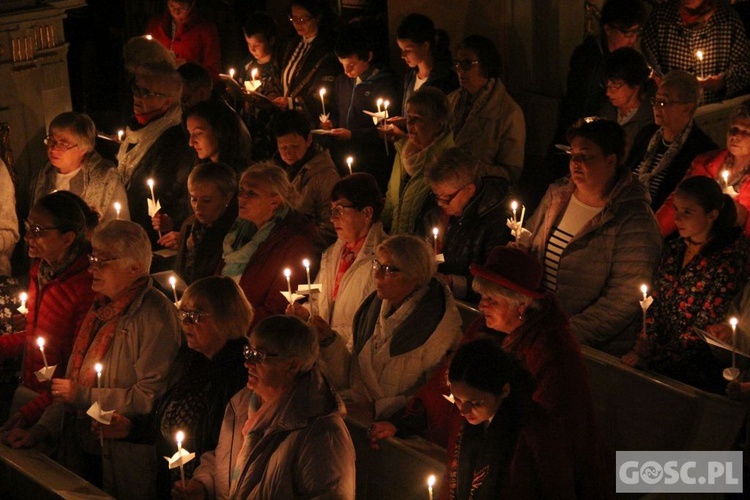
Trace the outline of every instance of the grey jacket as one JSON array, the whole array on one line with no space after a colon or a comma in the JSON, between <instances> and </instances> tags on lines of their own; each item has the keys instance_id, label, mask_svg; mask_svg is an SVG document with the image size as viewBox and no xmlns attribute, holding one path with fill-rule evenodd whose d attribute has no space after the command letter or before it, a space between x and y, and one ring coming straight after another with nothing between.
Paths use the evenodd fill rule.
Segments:
<instances>
[{"instance_id":1,"label":"grey jacket","mask_svg":"<svg viewBox=\"0 0 750 500\"><path fill-rule=\"evenodd\" d=\"M233 397L227 407L216 450L201 455L201 463L193 475L205 488L209 498L298 499L355 499L355 454L352 441L343 419L346 407L318 370L314 369L299 376L297 385L280 405L263 435L256 443L245 463L239 464L239 455L245 438L242 432L251 407L258 404L251 390L244 388ZM229 484L232 474L236 478Z\"/></svg>"},{"instance_id":2,"label":"grey jacket","mask_svg":"<svg viewBox=\"0 0 750 500\"><path fill-rule=\"evenodd\" d=\"M656 220L649 205L650 201L645 187L630 173L626 171L617 181L603 210L583 227L573 238L563 252L559 262L557 292L562 308L570 317L573 332L581 343L614 354L625 353L631 348L635 338L635 329L641 313L639 302L639 286L644 283L650 284L653 271L660 258L662 241ZM531 250L543 263L546 246L553 227L562 217L574 190L574 185L567 176L551 185L526 227L532 234Z\"/></svg>"}]
</instances>

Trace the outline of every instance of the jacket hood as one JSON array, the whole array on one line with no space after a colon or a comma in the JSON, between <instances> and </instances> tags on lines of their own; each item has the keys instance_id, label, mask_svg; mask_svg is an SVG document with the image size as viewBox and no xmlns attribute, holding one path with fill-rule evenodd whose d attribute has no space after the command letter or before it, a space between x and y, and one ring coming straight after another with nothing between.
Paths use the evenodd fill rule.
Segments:
<instances>
[{"instance_id":1,"label":"jacket hood","mask_svg":"<svg viewBox=\"0 0 750 500\"><path fill-rule=\"evenodd\" d=\"M309 372L299 375L297 383L288 397L278 409L278 413L270 427L275 431L286 431L304 427L317 418L337 414L343 417L346 413L346 408L344 403L317 367L313 367Z\"/></svg>"}]
</instances>

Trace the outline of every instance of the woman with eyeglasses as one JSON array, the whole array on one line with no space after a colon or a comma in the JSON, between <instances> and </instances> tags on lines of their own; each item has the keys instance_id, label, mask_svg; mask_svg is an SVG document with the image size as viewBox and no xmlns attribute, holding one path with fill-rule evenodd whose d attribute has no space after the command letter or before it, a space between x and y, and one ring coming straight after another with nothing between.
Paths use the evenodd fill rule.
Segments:
<instances>
[{"instance_id":1,"label":"woman with eyeglasses","mask_svg":"<svg viewBox=\"0 0 750 500\"><path fill-rule=\"evenodd\" d=\"M149 20L145 32L151 36L171 52L180 65L186 62L192 62L200 64L210 71L213 79L217 80L221 67L221 60L220 39L217 27L214 23L202 18L198 15L196 5L199 0L166 0L167 13Z\"/></svg>"},{"instance_id":2,"label":"woman with eyeglasses","mask_svg":"<svg viewBox=\"0 0 750 500\"><path fill-rule=\"evenodd\" d=\"M736 209L731 197L723 192L718 183L709 177L695 176L681 181L674 195L675 223L680 236L666 243L659 265L654 273L653 300L634 350L622 358L627 365L650 369L704 390L722 394L727 386L722 377L722 366L711 352L708 345L695 330L724 321L733 299L742 289L748 277L748 258L750 254L750 242L736 225Z\"/></svg>"},{"instance_id":3,"label":"woman with eyeglasses","mask_svg":"<svg viewBox=\"0 0 750 500\"><path fill-rule=\"evenodd\" d=\"M55 117L50 123L47 137L44 140L49 161L38 173L31 189L34 203L42 197L55 191L66 190L79 196L98 213L101 221L105 222L119 218L129 220L129 207L126 191L114 164L95 151L96 131L95 125L88 115L74 112L65 112ZM115 202L120 204L119 214L115 207Z\"/></svg>"},{"instance_id":4,"label":"woman with eyeglasses","mask_svg":"<svg viewBox=\"0 0 750 500\"><path fill-rule=\"evenodd\" d=\"M472 289L472 277L469 271L470 264L484 262L493 248L507 243L510 239L510 230L501 222L507 218L506 198L508 185L503 179L491 176L480 176L478 162L470 155L459 148L449 148L426 168L425 176L437 206L429 211L424 218L423 235L434 244L438 254L443 254L444 261L438 264L438 276L443 279L450 288L455 298L475 303L480 299ZM438 231L436 243L433 231L436 227Z\"/></svg>"},{"instance_id":5,"label":"woman with eyeglasses","mask_svg":"<svg viewBox=\"0 0 750 500\"><path fill-rule=\"evenodd\" d=\"M734 109L730 118L727 132L726 149L707 152L696 157L685 176L686 179L693 176L703 176L713 178L733 200L737 211L737 225L744 228L744 234L750 236L750 218L748 214L750 207L750 104L744 103ZM675 221L674 192L665 201L656 213L662 235L665 238L673 234L677 228Z\"/></svg>"},{"instance_id":6,"label":"woman with eyeglasses","mask_svg":"<svg viewBox=\"0 0 750 500\"><path fill-rule=\"evenodd\" d=\"M88 255L90 248L86 240L86 217L77 203L67 193L59 192L41 197L32 208L24 227L29 257L33 260L30 273L26 316L17 322L23 325L18 331L0 337L0 359L22 359L21 384L15 394L10 417L0 430L9 431L15 428L25 429L36 423L44 410L53 401L49 391L50 382L38 379L35 373L46 366L37 339L43 339L47 365L56 366L54 377L64 376L77 332L94 298L91 288L92 278L89 269Z\"/></svg>"},{"instance_id":7,"label":"woman with eyeglasses","mask_svg":"<svg viewBox=\"0 0 750 500\"><path fill-rule=\"evenodd\" d=\"M287 308L287 313L295 315L306 321L316 316L328 323L333 334L328 340L332 342L336 340L344 344L350 353L353 343L352 324L355 314L363 300L375 290L375 280L372 271L372 261L375 257L375 248L386 238L380 218L383 206L383 199L375 179L372 175L359 172L343 178L333 187L330 205L330 217L337 235L337 241L323 253L319 271L314 283L321 285L321 290L313 294L310 302L303 306L296 302ZM335 386L339 387L345 384L345 374L333 372L336 366L330 366L323 360L319 360L321 371L326 374Z\"/></svg>"},{"instance_id":8,"label":"woman with eyeglasses","mask_svg":"<svg viewBox=\"0 0 750 500\"><path fill-rule=\"evenodd\" d=\"M181 481L175 482L172 492L173 498L259 498L290 499L323 498L353 500L355 495L355 455L352 441L343 419L346 410L341 399L315 365L319 349L314 329L297 318L288 316L272 316L260 322L253 330L245 347L246 387L239 391L227 405L216 449L203 455L199 466L184 488Z\"/></svg>"},{"instance_id":9,"label":"woman with eyeglasses","mask_svg":"<svg viewBox=\"0 0 750 500\"><path fill-rule=\"evenodd\" d=\"M115 220L97 229L93 236L89 270L93 278L92 289L96 294L93 304L80 324L64 378L53 378L51 383L52 405L47 408L37 423L29 429L16 429L5 439L13 447L31 447L42 442L59 446L59 455L64 466L118 498L154 498L157 461L153 438L100 439L91 429L93 419L85 413L97 401L102 411L115 411L130 418L142 418L149 413L168 388L181 339L177 311L170 299L155 289L148 273L152 257L149 239L143 227L129 221ZM97 375L97 364L101 364L101 379Z\"/></svg>"},{"instance_id":10,"label":"woman with eyeglasses","mask_svg":"<svg viewBox=\"0 0 750 500\"><path fill-rule=\"evenodd\" d=\"M299 197L283 169L271 163L259 163L244 172L240 180L238 195L238 218L223 240L222 260L216 273L231 277L238 283L255 310L255 322L271 315L284 313L289 302L281 292L291 288L294 293L300 284L305 282L306 270L303 266L303 259L309 260L312 276L316 272L319 260L314 244L317 234L314 223L297 211ZM284 269L290 269L291 275L287 281Z\"/></svg>"},{"instance_id":11,"label":"woman with eyeglasses","mask_svg":"<svg viewBox=\"0 0 750 500\"><path fill-rule=\"evenodd\" d=\"M454 146L453 134L450 128L450 112L447 99L441 91L435 88L427 87L416 92L407 103L406 114L408 136L395 143L396 153L387 190L383 218L384 226L391 235L400 234L418 234L420 230L417 225L428 206L429 187L424 177L425 167L444 151Z\"/></svg>"},{"instance_id":12,"label":"woman with eyeglasses","mask_svg":"<svg viewBox=\"0 0 750 500\"><path fill-rule=\"evenodd\" d=\"M479 161L481 174L502 177L515 186L519 182L523 168L526 131L523 112L507 91L500 77L502 63L500 55L493 42L481 35L469 35L458 45L454 67L459 79L460 88L448 95L454 139L457 146L470 153Z\"/></svg>"},{"instance_id":13,"label":"woman with eyeglasses","mask_svg":"<svg viewBox=\"0 0 750 500\"><path fill-rule=\"evenodd\" d=\"M651 197L651 208L657 212L685 175L691 163L698 155L718 148L711 138L700 129L693 119L701 94L697 79L693 74L683 71L675 70L666 74L661 81L652 104L654 117L654 124L641 130L635 138L629 157L626 163L646 187Z\"/></svg>"},{"instance_id":14,"label":"woman with eyeglasses","mask_svg":"<svg viewBox=\"0 0 750 500\"><path fill-rule=\"evenodd\" d=\"M660 254L662 241L653 213L649 207L647 190L622 163L626 134L616 122L592 117L581 120L569 130L570 175L552 184L525 227L530 233L530 242L522 235L521 246L526 247L544 263L544 287L557 295L564 312L569 316L573 333L581 343L614 354L623 354L631 348L641 311L638 302L638 289L643 282L649 283Z\"/></svg>"},{"instance_id":15,"label":"woman with eyeglasses","mask_svg":"<svg viewBox=\"0 0 750 500\"><path fill-rule=\"evenodd\" d=\"M334 79L341 71L341 66L334 54L333 18L328 3L324 0L292 0L289 12L289 20L297 34L287 44L281 60L281 80L283 95L272 100L279 109L301 109L306 113L312 123L317 123L322 110L320 91L324 87L327 93L323 98L329 103L334 102Z\"/></svg>"},{"instance_id":16,"label":"woman with eyeglasses","mask_svg":"<svg viewBox=\"0 0 750 500\"><path fill-rule=\"evenodd\" d=\"M376 290L363 301L354 317L352 351L348 352L345 342L323 320L312 321L317 328L321 347L321 357L332 369L332 373L343 374L340 389L349 389L343 394L354 402L353 407L381 419L387 418L405 405L410 395L425 382L430 373L457 343L461 333L461 319L452 295L443 282L435 278L436 264L432 248L421 238L410 235L397 235L387 239L377 246L372 266Z\"/></svg>"},{"instance_id":17,"label":"woman with eyeglasses","mask_svg":"<svg viewBox=\"0 0 750 500\"><path fill-rule=\"evenodd\" d=\"M655 85L650 78L651 70L642 55L632 47L623 47L612 52L604 58L603 67L603 72L606 83L606 93L608 101L602 108L599 113L601 117L613 120L622 126L626 134L626 145L625 156L627 157L634 140L640 130L653 123L654 117L650 101L655 91Z\"/></svg>"}]
</instances>

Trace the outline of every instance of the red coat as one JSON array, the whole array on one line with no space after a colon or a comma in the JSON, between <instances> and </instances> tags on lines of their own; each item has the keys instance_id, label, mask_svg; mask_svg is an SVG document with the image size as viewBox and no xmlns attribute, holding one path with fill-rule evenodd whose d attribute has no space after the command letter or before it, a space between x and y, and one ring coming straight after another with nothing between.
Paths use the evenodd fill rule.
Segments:
<instances>
[{"instance_id":1,"label":"red coat","mask_svg":"<svg viewBox=\"0 0 750 500\"><path fill-rule=\"evenodd\" d=\"M703 176L712 178L721 183L724 181L720 178L721 168L730 152L725 148L724 150L717 150L702 154L695 158L692 163L684 178L695 176ZM674 192L665 201L659 210L655 214L663 237L667 237L676 230L674 219L675 210L673 204ZM750 212L750 177L740 185L738 196L735 201L743 206ZM750 236L750 215L745 222L744 231L745 235Z\"/></svg>"},{"instance_id":2,"label":"red coat","mask_svg":"<svg viewBox=\"0 0 750 500\"><path fill-rule=\"evenodd\" d=\"M31 266L26 330L0 337L0 355L5 358L17 358L25 355L22 370L22 384L41 394L37 398L20 409L27 424L35 423L51 402L51 398L48 392L49 382L41 383L33 373L45 366L37 342L38 337L44 337L45 343L44 352L49 366L57 365L54 377L64 377L74 341L84 316L91 306L95 293L91 290L92 276L88 271L88 252L83 252L70 266L65 272L39 290L37 278L40 262L37 261Z\"/></svg>"},{"instance_id":3,"label":"red coat","mask_svg":"<svg viewBox=\"0 0 750 500\"><path fill-rule=\"evenodd\" d=\"M240 280L239 285L252 305L255 313L252 326L268 316L285 313L288 304L287 299L279 292L289 290L283 271L286 267L291 269L291 290L296 291L299 284L306 284L306 271L302 264L303 259L311 260L311 277L316 275L320 256L314 250L315 225L298 212L290 211L286 217L276 225L268 237L257 249L247 264Z\"/></svg>"},{"instance_id":4,"label":"red coat","mask_svg":"<svg viewBox=\"0 0 750 500\"><path fill-rule=\"evenodd\" d=\"M221 62L220 41L217 28L215 24L195 16L191 17L184 25L177 28L174 38L173 40L171 35L172 25L172 19L169 13L150 19L145 32L151 36L169 50L173 52L176 58L200 64L209 70L214 80L218 80L218 75L221 70Z\"/></svg>"}]
</instances>

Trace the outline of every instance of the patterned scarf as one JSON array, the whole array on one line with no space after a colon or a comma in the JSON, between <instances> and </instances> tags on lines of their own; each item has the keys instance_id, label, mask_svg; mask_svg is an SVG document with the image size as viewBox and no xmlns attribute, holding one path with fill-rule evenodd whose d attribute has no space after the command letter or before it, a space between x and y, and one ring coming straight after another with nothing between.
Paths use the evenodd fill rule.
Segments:
<instances>
[{"instance_id":1,"label":"patterned scarf","mask_svg":"<svg viewBox=\"0 0 750 500\"><path fill-rule=\"evenodd\" d=\"M84 318L75 341L69 364L69 377L72 381L87 387L94 387L96 380L95 363L101 362L110 348L115 335L118 321L125 311L148 284L149 278L145 276L138 279L114 300L100 294L96 298L91 308Z\"/></svg>"},{"instance_id":2,"label":"patterned scarf","mask_svg":"<svg viewBox=\"0 0 750 500\"><path fill-rule=\"evenodd\" d=\"M337 297L341 280L346 272L351 266L354 263L357 253L354 249L345 245L343 249L339 264L335 278L333 290L332 299L335 301Z\"/></svg>"},{"instance_id":3,"label":"patterned scarf","mask_svg":"<svg viewBox=\"0 0 750 500\"><path fill-rule=\"evenodd\" d=\"M473 96L468 91L461 89L459 95L459 99L456 105L456 109L453 114L454 118L453 128L454 136L458 136L461 130L470 116L472 111L476 110L480 110L485 106L491 95L497 83L496 78L490 78L482 89Z\"/></svg>"},{"instance_id":4,"label":"patterned scarf","mask_svg":"<svg viewBox=\"0 0 750 500\"><path fill-rule=\"evenodd\" d=\"M234 277L242 275L249 261L262 243L267 239L275 227L285 218L289 211L288 206L277 210L273 217L253 234L254 224L242 219L237 220L230 231L225 237L223 244L223 259L225 264L221 274L225 276Z\"/></svg>"},{"instance_id":5,"label":"patterned scarf","mask_svg":"<svg viewBox=\"0 0 750 500\"><path fill-rule=\"evenodd\" d=\"M655 167L649 172L648 170L659 148L658 147L663 139L663 127L658 129L650 141L644 158L638 167L637 172L638 178L646 187L650 187L651 179L670 166L675 156L680 152L692 130L693 126L693 121L691 120L681 133L675 139L669 146L663 157Z\"/></svg>"}]
</instances>

